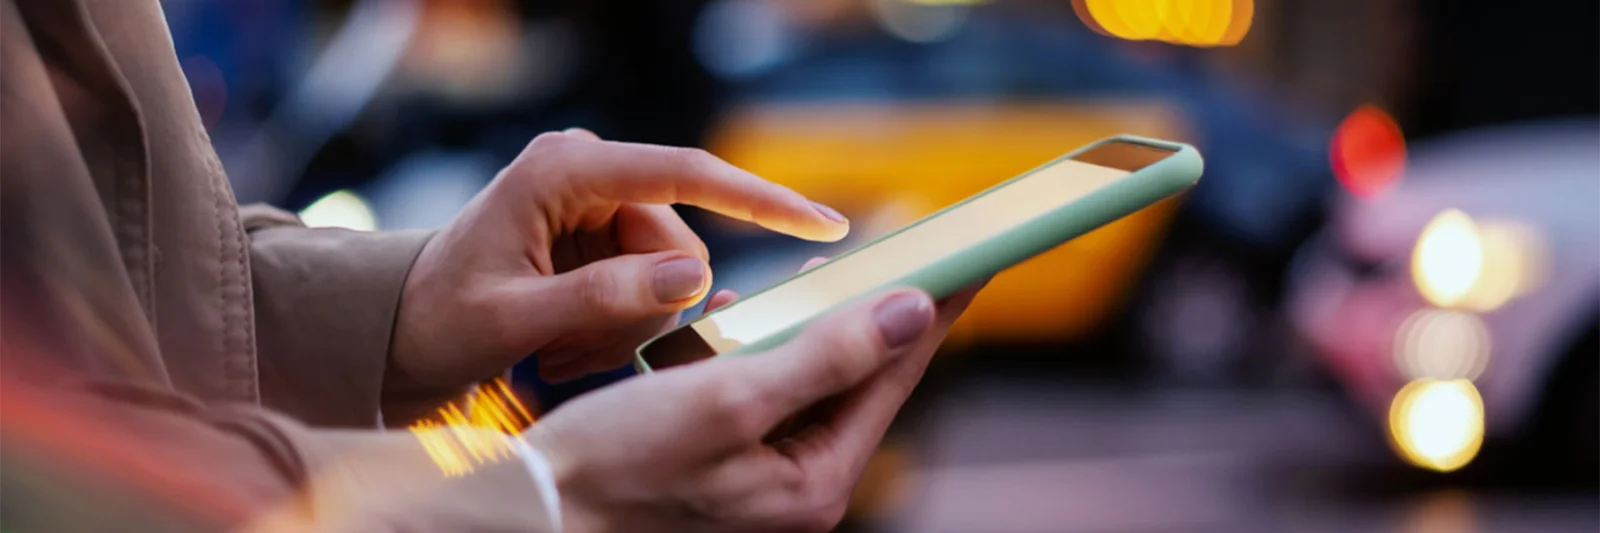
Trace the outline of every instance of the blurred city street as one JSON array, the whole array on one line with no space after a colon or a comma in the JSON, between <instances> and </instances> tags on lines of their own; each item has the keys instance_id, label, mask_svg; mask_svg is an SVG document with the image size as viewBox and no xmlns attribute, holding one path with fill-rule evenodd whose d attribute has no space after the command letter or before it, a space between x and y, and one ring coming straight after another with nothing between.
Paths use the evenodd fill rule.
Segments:
<instances>
[{"instance_id":1,"label":"blurred city street","mask_svg":"<svg viewBox=\"0 0 1600 533\"><path fill-rule=\"evenodd\" d=\"M376 433L487 424L497 437L563 421L598 432L641 429L683 412L677 404L617 400L611 416L563 419L572 399L603 399L627 380L661 380L632 359L641 340L700 316L714 296L728 289L748 297L789 277L814 257L835 257L1078 149L1118 135L1170 140L1199 152L1204 173L1019 264L1011 257L954 324L849 500L842 533L1591 533L1600 531L1600 1L1540 0L99 0L101 8L142 4L146 26L171 32L144 45L67 54L53 29L13 40L37 43L41 60L160 51L93 88L138 87L122 130L100 123L111 114L78 67L30 70L55 122L31 116L33 99L5 121L11 154L58 140L84 164L35 164L34 183L64 184L67 170L82 174L86 214L60 215L56 225L7 218L4 274L36 267L49 282L8 280L5 350L69 368L90 340L111 343L112 362L69 370L112 374L107 389L159 392L147 407L113 394L113 407L204 418L209 409L248 404L274 423L237 423L208 413L229 429L286 424L289 429L240 444L229 464L282 475L314 461L264 460L299 431ZM45 482L41 497L7 498L5 509L76 517L76 491L52 486L58 478L95 488L124 465L78 430L165 436L51 418L45 402L0 433L39 438L39 458L15 451L2 481ZM697 275L674 297L588 274L586 288L549 297L530 288L578 278L594 263L688 250ZM611 172L584 173L534 138L641 150L587 161ZM148 382L121 379L128 354L188 354ZM839 242L820 242L775 232L789 217L825 217ZM575 321L626 296L652 304L647 319ZM403 368L399 354L493 363L457 373ZM101 132L138 133L127 152L158 154L104 165ZM185 448L117 476L165 483ZM33 212L12 165L4 194L13 215L58 216L50 207ZM503 314L489 319L417 304L417 292ZM25 27L83 17L38 12L54 1L4 0L29 14ZM492 394L478 419L431 395ZM671 448L662 442L573 447L633 457ZM747 197L661 181L721 169L713 182ZM12 236L79 223L99 224L82 239ZM81 269L52 266L26 246L89 257ZM131 208L103 189L130 168L157 185L117 185ZM521 211L541 202L582 213L577 223ZM483 248L434 244L506 226ZM478 291L422 284L421 265ZM456 273L475 259L509 253L488 272ZM264 219L230 208L267 203L284 210ZM628 271L659 284L665 259ZM156 241L160 231L192 231L200 241ZM214 326L227 335L191 343L184 335ZM307 490L312 475L283 475L297 484L272 498ZM169 193L202 182L204 201ZM641 174L631 164L689 162ZM150 295L203 286L204 297ZM563 180L616 179L613 190ZM258 232L294 228L298 237L258 238ZM416 330L451 339L423 347ZM468 216L498 206L519 215Z\"/></svg>"},{"instance_id":2,"label":"blurred city street","mask_svg":"<svg viewBox=\"0 0 1600 533\"><path fill-rule=\"evenodd\" d=\"M1501 489L1419 485L1382 460L1384 450L1378 431L1324 396L1291 391L1131 391L1102 383L976 376L957 380L931 405L904 449L915 465L898 487L897 513L862 531L1035 533L1040 532L1359 532L1392 533L1589 532L1600 528L1600 497L1571 490L1529 494Z\"/></svg>"}]
</instances>

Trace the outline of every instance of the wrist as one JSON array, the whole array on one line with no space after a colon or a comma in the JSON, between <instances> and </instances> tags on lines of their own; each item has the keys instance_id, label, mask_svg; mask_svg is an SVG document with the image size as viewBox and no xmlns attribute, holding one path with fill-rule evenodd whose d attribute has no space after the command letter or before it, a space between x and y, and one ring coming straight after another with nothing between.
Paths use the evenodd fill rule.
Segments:
<instances>
[{"instance_id":1,"label":"wrist","mask_svg":"<svg viewBox=\"0 0 1600 533\"><path fill-rule=\"evenodd\" d=\"M558 530L562 533L592 533L606 530L599 514L592 511L586 503L577 468L572 454L549 432L536 423L520 436L520 440L538 453L547 470L549 479L554 491L558 494L558 507L551 515L559 517L560 522Z\"/></svg>"}]
</instances>

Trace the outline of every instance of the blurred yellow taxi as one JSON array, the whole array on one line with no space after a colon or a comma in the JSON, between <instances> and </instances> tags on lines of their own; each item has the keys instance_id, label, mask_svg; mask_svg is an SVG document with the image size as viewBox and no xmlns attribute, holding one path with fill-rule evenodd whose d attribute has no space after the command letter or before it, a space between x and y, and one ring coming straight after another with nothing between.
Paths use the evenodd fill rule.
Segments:
<instances>
[{"instance_id":1,"label":"blurred yellow taxi","mask_svg":"<svg viewBox=\"0 0 1600 533\"><path fill-rule=\"evenodd\" d=\"M743 108L728 114L715 130L707 147L728 161L857 217L895 205L893 226L907 223L1100 138L1123 133L1182 140L1185 128L1173 107L1146 101L1084 101L1065 103L1052 101L1029 103L952 102L908 103L877 102L768 104ZM1116 308L1174 216L1177 203L1170 199L1095 231L1010 270L995 279L952 332L952 342L1048 342L1076 339L1096 327ZM879 234L893 227L855 228Z\"/></svg>"}]
</instances>

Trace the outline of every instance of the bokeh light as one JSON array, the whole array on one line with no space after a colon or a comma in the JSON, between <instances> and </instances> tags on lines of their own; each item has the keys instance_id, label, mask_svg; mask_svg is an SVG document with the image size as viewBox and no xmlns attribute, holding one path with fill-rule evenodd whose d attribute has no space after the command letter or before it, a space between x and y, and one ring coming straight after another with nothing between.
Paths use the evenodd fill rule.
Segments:
<instances>
[{"instance_id":1,"label":"bokeh light","mask_svg":"<svg viewBox=\"0 0 1600 533\"><path fill-rule=\"evenodd\" d=\"M1407 511L1402 526L1394 530L1398 533L1473 533L1486 530L1480 529L1476 502L1469 493L1458 489L1434 490L1419 496L1414 508Z\"/></svg>"},{"instance_id":2,"label":"bokeh light","mask_svg":"<svg viewBox=\"0 0 1600 533\"><path fill-rule=\"evenodd\" d=\"M1254 21L1254 6L1253 0L1231 0L1231 9L1225 31L1222 35L1220 40L1216 44L1224 46L1231 46L1239 44L1248 33Z\"/></svg>"},{"instance_id":3,"label":"bokeh light","mask_svg":"<svg viewBox=\"0 0 1600 533\"><path fill-rule=\"evenodd\" d=\"M1452 307L1464 300L1477 282L1483 269L1484 257L1483 241L1473 220L1460 210L1450 209L1437 214L1425 227L1418 240L1412 259L1413 278L1420 293L1431 303L1440 307Z\"/></svg>"},{"instance_id":4,"label":"bokeh light","mask_svg":"<svg viewBox=\"0 0 1600 533\"><path fill-rule=\"evenodd\" d=\"M1476 314L1459 311L1432 309L1422 309L1408 316L1397 331L1393 349L1396 366L1409 379L1476 379L1486 368L1490 354L1491 339L1489 329Z\"/></svg>"},{"instance_id":5,"label":"bokeh light","mask_svg":"<svg viewBox=\"0 0 1600 533\"><path fill-rule=\"evenodd\" d=\"M324 196L302 210L299 214L300 219L309 227L337 227L363 231L372 231L377 229L377 222L375 214L365 199L350 190L340 190Z\"/></svg>"},{"instance_id":6,"label":"bokeh light","mask_svg":"<svg viewBox=\"0 0 1600 533\"><path fill-rule=\"evenodd\" d=\"M778 65L791 54L795 45L792 24L775 3L762 0L718 0L705 7L694 26L694 51L700 62L713 72L721 76L738 79L756 76Z\"/></svg>"},{"instance_id":7,"label":"bokeh light","mask_svg":"<svg viewBox=\"0 0 1600 533\"><path fill-rule=\"evenodd\" d=\"M1150 40L1194 46L1222 46L1239 44L1248 32L1253 20L1253 0L1073 0L1072 4L1075 12L1085 25L1095 32L1122 39L1139 41Z\"/></svg>"},{"instance_id":8,"label":"bokeh light","mask_svg":"<svg viewBox=\"0 0 1600 533\"><path fill-rule=\"evenodd\" d=\"M1483 312L1495 310L1514 298L1537 288L1543 284L1547 262L1547 253L1542 236L1536 228L1512 221L1498 220L1482 220L1477 225L1482 252L1482 266L1478 277L1461 300L1460 306Z\"/></svg>"},{"instance_id":9,"label":"bokeh light","mask_svg":"<svg viewBox=\"0 0 1600 533\"><path fill-rule=\"evenodd\" d=\"M919 43L930 43L948 40L958 34L968 21L970 7L961 2L910 2L906 0L868 0L873 18L883 30L903 40Z\"/></svg>"},{"instance_id":10,"label":"bokeh light","mask_svg":"<svg viewBox=\"0 0 1600 533\"><path fill-rule=\"evenodd\" d=\"M1442 472L1454 471L1470 463L1480 449L1484 433L1484 416L1482 400L1475 386L1468 379L1444 380L1419 379L1408 384L1398 392L1391 406L1389 423L1393 443L1402 458L1415 465Z\"/></svg>"},{"instance_id":11,"label":"bokeh light","mask_svg":"<svg viewBox=\"0 0 1600 533\"><path fill-rule=\"evenodd\" d=\"M1364 106L1354 111L1340 123L1333 136L1329 151L1332 168L1336 178L1353 196L1371 198L1391 190L1403 175L1406 159L1405 141L1400 128L1386 112L1374 106Z\"/></svg>"}]
</instances>

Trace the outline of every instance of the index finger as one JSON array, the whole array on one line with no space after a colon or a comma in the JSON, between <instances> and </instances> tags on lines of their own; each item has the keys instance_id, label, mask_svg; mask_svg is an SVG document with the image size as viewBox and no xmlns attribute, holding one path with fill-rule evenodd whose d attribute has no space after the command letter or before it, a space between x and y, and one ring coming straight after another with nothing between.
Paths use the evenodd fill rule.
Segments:
<instances>
[{"instance_id":1,"label":"index finger","mask_svg":"<svg viewBox=\"0 0 1600 533\"><path fill-rule=\"evenodd\" d=\"M836 241L848 234L849 222L835 210L809 200L795 191L763 179L736 167L702 150L585 139L565 134L543 135L529 147L538 150L548 147L549 153L541 157L560 162L562 177L574 191L616 201L664 204L681 203L697 206L727 216L754 223L771 230L814 241Z\"/></svg>"}]
</instances>

